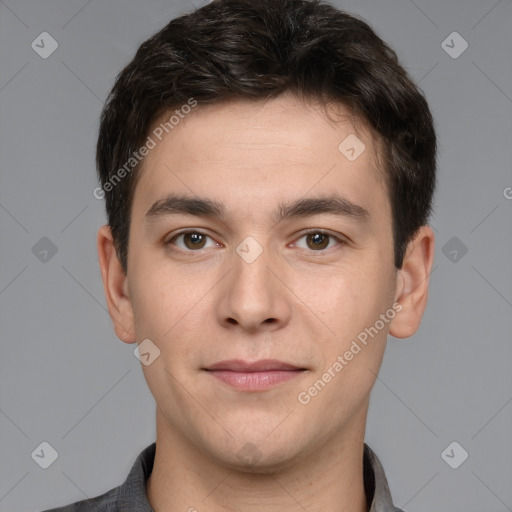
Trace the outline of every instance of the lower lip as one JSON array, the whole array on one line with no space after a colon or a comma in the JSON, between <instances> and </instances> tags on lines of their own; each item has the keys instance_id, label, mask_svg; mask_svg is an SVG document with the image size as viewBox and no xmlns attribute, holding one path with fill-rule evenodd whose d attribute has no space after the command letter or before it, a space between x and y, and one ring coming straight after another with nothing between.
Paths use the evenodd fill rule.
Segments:
<instances>
[{"instance_id":1,"label":"lower lip","mask_svg":"<svg viewBox=\"0 0 512 512\"><path fill-rule=\"evenodd\" d=\"M304 370L278 370L254 372L240 372L224 370L213 370L208 372L214 377L235 388L249 391L266 389L278 384L289 380L302 374Z\"/></svg>"}]
</instances>

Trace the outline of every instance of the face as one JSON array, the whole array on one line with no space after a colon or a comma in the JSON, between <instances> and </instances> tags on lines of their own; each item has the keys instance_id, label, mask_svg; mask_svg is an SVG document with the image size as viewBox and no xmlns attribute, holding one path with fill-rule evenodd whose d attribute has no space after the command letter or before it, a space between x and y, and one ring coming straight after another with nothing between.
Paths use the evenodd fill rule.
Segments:
<instances>
[{"instance_id":1,"label":"face","mask_svg":"<svg viewBox=\"0 0 512 512\"><path fill-rule=\"evenodd\" d=\"M316 450L329 439L343 439L364 426L369 395L382 360L387 335L401 308L396 305L398 274L394 267L391 209L381 172L375 162L375 146L371 136L359 127L357 132L346 116L335 122L329 121L319 107L302 103L287 95L265 102L238 102L198 108L186 116L148 153L135 191L129 239L127 276L124 285L130 312L124 315L126 341L150 340L152 349L161 351L152 364L141 366L157 405L159 415L169 432L224 464L239 467L245 454L260 467L290 463ZM350 135L352 144L339 145Z\"/></svg>"}]
</instances>

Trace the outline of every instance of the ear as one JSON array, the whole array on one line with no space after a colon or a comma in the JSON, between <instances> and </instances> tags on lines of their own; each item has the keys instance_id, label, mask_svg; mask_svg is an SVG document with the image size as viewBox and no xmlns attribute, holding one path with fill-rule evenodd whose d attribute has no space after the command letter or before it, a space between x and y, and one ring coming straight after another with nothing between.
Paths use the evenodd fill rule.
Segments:
<instances>
[{"instance_id":1,"label":"ear","mask_svg":"<svg viewBox=\"0 0 512 512\"><path fill-rule=\"evenodd\" d=\"M99 263L100 267L106 300L110 316L114 324L115 333L119 339L126 343L134 343L136 340L135 335L133 310L130 298L128 292L128 279L117 256L110 227L104 224L99 230L97 236L97 243Z\"/></svg>"},{"instance_id":2,"label":"ear","mask_svg":"<svg viewBox=\"0 0 512 512\"><path fill-rule=\"evenodd\" d=\"M395 298L395 302L399 303L402 307L399 313L391 320L389 333L396 338L406 338L412 336L418 329L427 304L429 280L434 258L434 234L430 226L421 226L412 241L408 244L402 267L397 273L397 288Z\"/></svg>"}]
</instances>

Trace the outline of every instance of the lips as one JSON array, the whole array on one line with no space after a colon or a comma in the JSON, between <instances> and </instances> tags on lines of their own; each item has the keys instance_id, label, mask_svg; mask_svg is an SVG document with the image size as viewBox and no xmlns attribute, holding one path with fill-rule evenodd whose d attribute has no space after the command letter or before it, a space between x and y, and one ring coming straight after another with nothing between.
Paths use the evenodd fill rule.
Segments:
<instances>
[{"instance_id":1,"label":"lips","mask_svg":"<svg viewBox=\"0 0 512 512\"><path fill-rule=\"evenodd\" d=\"M251 363L246 362L242 360L230 360L226 361L222 361L214 364L205 369L210 371L221 370L237 372L249 372L282 371L286 371L303 370L305 369L293 365L276 360L262 360Z\"/></svg>"},{"instance_id":2,"label":"lips","mask_svg":"<svg viewBox=\"0 0 512 512\"><path fill-rule=\"evenodd\" d=\"M306 369L280 361L274 360L262 360L250 363L240 360L230 360L216 363L204 369L211 375L225 384L240 390L251 391L261 391L294 378L304 373Z\"/></svg>"}]
</instances>

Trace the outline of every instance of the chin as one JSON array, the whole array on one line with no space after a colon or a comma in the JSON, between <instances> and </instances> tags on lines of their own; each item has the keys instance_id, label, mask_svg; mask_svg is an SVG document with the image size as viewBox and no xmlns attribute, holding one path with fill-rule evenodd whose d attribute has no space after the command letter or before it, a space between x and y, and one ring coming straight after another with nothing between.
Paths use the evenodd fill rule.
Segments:
<instances>
[{"instance_id":1,"label":"chin","mask_svg":"<svg viewBox=\"0 0 512 512\"><path fill-rule=\"evenodd\" d=\"M246 435L237 435L236 439L229 437L224 438L222 443L204 448L209 451L217 462L232 470L243 472L259 474L276 473L293 467L307 452L307 447L298 445L299 437L295 438L288 430L288 435L278 441L269 439L268 434L266 436L252 435L246 430ZM211 438L206 442L211 443Z\"/></svg>"}]
</instances>

